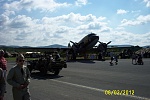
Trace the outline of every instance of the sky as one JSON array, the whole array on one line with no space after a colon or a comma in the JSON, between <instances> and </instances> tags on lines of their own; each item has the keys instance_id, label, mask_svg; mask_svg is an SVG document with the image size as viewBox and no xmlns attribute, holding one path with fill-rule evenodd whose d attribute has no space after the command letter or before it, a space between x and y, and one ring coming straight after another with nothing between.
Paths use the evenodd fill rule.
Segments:
<instances>
[{"instance_id":1,"label":"sky","mask_svg":"<svg viewBox=\"0 0 150 100\"><path fill-rule=\"evenodd\" d=\"M107 42L112 41L110 45L126 45L143 46L150 45L150 0L0 0L0 45L4 45L11 46L9 45L26 46L34 46L32 47L41 46L46 46L56 44L67 46L70 40L75 42L79 42L82 38L88 34L93 33L97 34L99 37L99 41L103 42Z\"/></svg>"}]
</instances>

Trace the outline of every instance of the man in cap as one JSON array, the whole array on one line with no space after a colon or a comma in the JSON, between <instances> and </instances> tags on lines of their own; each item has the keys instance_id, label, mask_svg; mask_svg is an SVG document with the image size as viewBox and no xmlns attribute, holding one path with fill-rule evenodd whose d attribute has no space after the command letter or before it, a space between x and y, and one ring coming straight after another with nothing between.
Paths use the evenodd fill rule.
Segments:
<instances>
[{"instance_id":1,"label":"man in cap","mask_svg":"<svg viewBox=\"0 0 150 100\"><path fill-rule=\"evenodd\" d=\"M14 100L31 100L29 89L29 86L28 86L30 82L30 73L28 68L24 65L24 61L25 61L24 57L21 53L16 59L16 63L18 63L12 68L11 68L7 76L7 80L8 84L12 85L12 89L13 95Z\"/></svg>"}]
</instances>

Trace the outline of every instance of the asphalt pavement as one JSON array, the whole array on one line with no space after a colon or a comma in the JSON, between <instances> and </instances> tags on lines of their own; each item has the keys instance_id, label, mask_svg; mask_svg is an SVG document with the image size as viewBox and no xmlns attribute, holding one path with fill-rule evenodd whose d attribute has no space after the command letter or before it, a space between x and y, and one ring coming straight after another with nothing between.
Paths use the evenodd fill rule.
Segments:
<instances>
[{"instance_id":1,"label":"asphalt pavement","mask_svg":"<svg viewBox=\"0 0 150 100\"><path fill-rule=\"evenodd\" d=\"M109 60L103 61L82 60L74 62L67 62L68 68L63 68L59 75L60 76L55 76L51 73L49 73L45 76L41 76L38 71L34 71L31 75L32 77L30 85L30 89L31 95L32 100L150 100L150 59L143 59L144 63L144 65L134 65L131 63L131 59L119 59L118 65L114 65L110 67ZM5 99L3 100L13 100L12 95L11 86L7 84L7 92L5 95ZM15 62L8 62L8 72L11 67L15 65Z\"/></svg>"}]
</instances>

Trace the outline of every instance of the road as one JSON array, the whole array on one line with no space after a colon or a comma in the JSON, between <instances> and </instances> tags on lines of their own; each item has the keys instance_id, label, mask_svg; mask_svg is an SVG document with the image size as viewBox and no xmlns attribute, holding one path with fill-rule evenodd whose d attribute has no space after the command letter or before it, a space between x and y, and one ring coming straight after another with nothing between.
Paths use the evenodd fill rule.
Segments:
<instances>
[{"instance_id":1,"label":"road","mask_svg":"<svg viewBox=\"0 0 150 100\"><path fill-rule=\"evenodd\" d=\"M150 59L144 59L144 65L132 65L130 59L119 59L119 61L118 65L111 66L109 65L109 61L83 61L85 60L74 62L67 62L68 68L64 69L61 71L59 76L54 76L50 73L45 76L45 77L39 75L38 76L39 72L34 72L32 73L32 77L30 85L30 89L31 95L32 100L150 100ZM12 97L11 86L7 84L7 92L5 95L5 99L3 100L12 100ZM10 62L8 62L8 69L10 69L16 63Z\"/></svg>"}]
</instances>

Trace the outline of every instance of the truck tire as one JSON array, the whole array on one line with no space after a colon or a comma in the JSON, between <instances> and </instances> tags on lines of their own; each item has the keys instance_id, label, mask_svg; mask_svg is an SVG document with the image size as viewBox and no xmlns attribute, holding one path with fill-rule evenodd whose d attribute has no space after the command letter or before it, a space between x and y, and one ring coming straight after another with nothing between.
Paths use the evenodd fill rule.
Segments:
<instances>
[{"instance_id":1,"label":"truck tire","mask_svg":"<svg viewBox=\"0 0 150 100\"><path fill-rule=\"evenodd\" d=\"M65 68L67 68L67 64L65 62L64 67Z\"/></svg>"},{"instance_id":2,"label":"truck tire","mask_svg":"<svg viewBox=\"0 0 150 100\"><path fill-rule=\"evenodd\" d=\"M54 75L59 75L60 70L58 68L56 71L55 69Z\"/></svg>"},{"instance_id":3,"label":"truck tire","mask_svg":"<svg viewBox=\"0 0 150 100\"><path fill-rule=\"evenodd\" d=\"M46 75L47 74L47 70L46 67L40 67L40 72L42 75Z\"/></svg>"}]
</instances>

